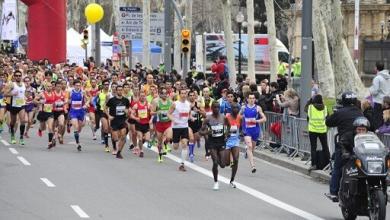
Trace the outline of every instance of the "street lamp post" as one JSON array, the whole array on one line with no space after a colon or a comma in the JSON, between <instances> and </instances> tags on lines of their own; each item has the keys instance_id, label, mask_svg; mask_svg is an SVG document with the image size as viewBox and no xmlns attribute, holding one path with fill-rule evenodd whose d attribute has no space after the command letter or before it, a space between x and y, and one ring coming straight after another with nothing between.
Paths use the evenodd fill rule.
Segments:
<instances>
[{"instance_id":1,"label":"street lamp post","mask_svg":"<svg viewBox=\"0 0 390 220\"><path fill-rule=\"evenodd\" d=\"M380 22L381 28L381 60L383 63L384 59L383 48L384 34L384 30L385 22L383 21Z\"/></svg>"},{"instance_id":2,"label":"street lamp post","mask_svg":"<svg viewBox=\"0 0 390 220\"><path fill-rule=\"evenodd\" d=\"M238 24L239 40L239 49L238 47L239 52L238 69L238 75L241 76L241 72L242 56L242 52L241 47L242 41L241 34L242 24L244 20L244 16L242 12L240 10L236 17L236 21Z\"/></svg>"}]
</instances>

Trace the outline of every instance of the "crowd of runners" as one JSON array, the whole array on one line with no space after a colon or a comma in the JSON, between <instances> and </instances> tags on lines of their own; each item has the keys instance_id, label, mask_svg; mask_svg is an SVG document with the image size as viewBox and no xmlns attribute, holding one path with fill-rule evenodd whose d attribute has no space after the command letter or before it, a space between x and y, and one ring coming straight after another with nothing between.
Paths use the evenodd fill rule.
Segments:
<instances>
[{"instance_id":1,"label":"crowd of runners","mask_svg":"<svg viewBox=\"0 0 390 220\"><path fill-rule=\"evenodd\" d=\"M91 62L86 68L68 64L50 65L46 59L36 63L31 61L8 57L1 58L0 84L1 91L0 126L1 132L7 124L12 144L26 145L25 140L35 135L30 130L34 124L39 124L38 136L48 135L48 149L64 144L64 134L73 135L77 151L83 151L83 139L91 138L102 143L102 150L113 155L119 159L123 159L122 152L128 148L138 157L143 157L145 148L157 147L158 153L157 162L162 163L165 155L173 149L179 152L181 158L180 171L186 171L185 161L195 162L195 148L200 148L204 142L206 160L211 158L213 163L212 170L215 182L213 188L218 190L218 166L223 167L227 166L232 168L231 185L235 189L234 180L238 164L240 139L244 137L247 150L246 154L250 163L250 172L255 173L256 169L253 157L253 150L261 132L261 125L266 119L260 106L255 104L255 94L248 93L246 98L238 104L235 92L225 89L215 96L215 86L195 83L200 76L191 76L182 80L180 75L148 70L138 63L135 69L124 68L118 72L110 66L94 67ZM79 135L87 126L92 130L92 137Z\"/></svg>"}]
</instances>

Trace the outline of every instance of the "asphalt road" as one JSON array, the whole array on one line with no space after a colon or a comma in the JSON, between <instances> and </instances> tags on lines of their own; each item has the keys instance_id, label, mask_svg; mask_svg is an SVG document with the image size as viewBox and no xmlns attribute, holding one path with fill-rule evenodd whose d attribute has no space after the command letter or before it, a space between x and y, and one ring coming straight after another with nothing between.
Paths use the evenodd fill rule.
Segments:
<instances>
[{"instance_id":1,"label":"asphalt road","mask_svg":"<svg viewBox=\"0 0 390 220\"><path fill-rule=\"evenodd\" d=\"M248 161L241 156L236 181L239 188L233 189L227 184L230 178L230 168L220 169L220 191L212 191L213 182L210 170L212 162L203 160L203 149L196 149L197 158L194 164L188 164L186 173L178 171L178 159L175 152L166 157L163 163L157 163L157 154L151 150L145 150L145 158L138 158L127 149L123 152L124 160L115 159L111 154L105 153L99 141L93 141L88 127L81 135L83 151L77 152L71 135L66 134L65 145L59 145L50 151L46 149L47 143L47 133L41 138L37 137L35 128L31 132L31 138L26 139L26 146L10 145L8 132L3 132L0 147L0 220L71 219L89 218L94 219L161 219L319 219L343 219L338 205L329 201L323 194L328 191L328 185L317 182L308 177L257 159L257 174L251 174Z\"/></svg>"}]
</instances>

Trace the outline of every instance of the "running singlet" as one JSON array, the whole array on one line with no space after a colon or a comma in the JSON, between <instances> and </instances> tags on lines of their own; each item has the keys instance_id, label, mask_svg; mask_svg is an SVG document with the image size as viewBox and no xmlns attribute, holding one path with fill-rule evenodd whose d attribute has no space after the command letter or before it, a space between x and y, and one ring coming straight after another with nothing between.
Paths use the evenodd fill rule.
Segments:
<instances>
[{"instance_id":1,"label":"running singlet","mask_svg":"<svg viewBox=\"0 0 390 220\"><path fill-rule=\"evenodd\" d=\"M54 94L54 100L55 98L54 107L54 111L57 112L64 111L65 109L64 110L65 100L65 95L61 90L60 94L55 93L57 92L53 92Z\"/></svg>"},{"instance_id":2,"label":"running singlet","mask_svg":"<svg viewBox=\"0 0 390 220\"><path fill-rule=\"evenodd\" d=\"M227 113L226 117L229 122L230 126L230 131L229 129L230 136L239 136L240 121L241 119L240 120L240 115L237 115L236 119L234 119L232 115L229 113Z\"/></svg>"},{"instance_id":3,"label":"running singlet","mask_svg":"<svg viewBox=\"0 0 390 220\"><path fill-rule=\"evenodd\" d=\"M148 107L148 103L146 101L145 104L143 104L139 101L135 104L137 105L137 109L136 113L138 118L140 119L139 123L142 124L149 124L150 116Z\"/></svg>"},{"instance_id":4,"label":"running singlet","mask_svg":"<svg viewBox=\"0 0 390 220\"><path fill-rule=\"evenodd\" d=\"M158 122L169 122L170 120L168 116L168 112L172 104L170 100L167 100L166 104L163 104L161 100L158 100L157 110L158 112Z\"/></svg>"},{"instance_id":5,"label":"running singlet","mask_svg":"<svg viewBox=\"0 0 390 220\"><path fill-rule=\"evenodd\" d=\"M20 87L15 81L13 84L13 88L12 92L13 94L16 93L16 95L12 96L12 107L23 107L25 104L25 92L26 88L23 82Z\"/></svg>"},{"instance_id":6,"label":"running singlet","mask_svg":"<svg viewBox=\"0 0 390 220\"><path fill-rule=\"evenodd\" d=\"M45 100L43 106L43 112L50 113L52 113L53 109L53 106L55 101L55 97L53 92L45 92L47 91L43 92L43 96Z\"/></svg>"},{"instance_id":7,"label":"running singlet","mask_svg":"<svg viewBox=\"0 0 390 220\"><path fill-rule=\"evenodd\" d=\"M100 109L98 110L104 111L105 106L107 97L108 95L108 93L104 93L104 91L102 91L99 93L98 100L99 98L99 103L98 103L100 107Z\"/></svg>"},{"instance_id":8,"label":"running singlet","mask_svg":"<svg viewBox=\"0 0 390 220\"><path fill-rule=\"evenodd\" d=\"M190 104L188 101L183 102L179 101L175 101L175 109L173 113L174 121L172 128L187 128L188 126L189 114L191 109Z\"/></svg>"},{"instance_id":9,"label":"running singlet","mask_svg":"<svg viewBox=\"0 0 390 220\"><path fill-rule=\"evenodd\" d=\"M257 107L255 104L253 107L249 107L247 104L244 109L243 116L243 128L249 129L254 128L259 128L259 124L256 121L260 116L257 111Z\"/></svg>"},{"instance_id":10,"label":"running singlet","mask_svg":"<svg viewBox=\"0 0 390 220\"><path fill-rule=\"evenodd\" d=\"M83 94L81 90L77 92L76 90L72 90L70 95L71 105L71 109L74 110L81 110L83 105Z\"/></svg>"}]
</instances>

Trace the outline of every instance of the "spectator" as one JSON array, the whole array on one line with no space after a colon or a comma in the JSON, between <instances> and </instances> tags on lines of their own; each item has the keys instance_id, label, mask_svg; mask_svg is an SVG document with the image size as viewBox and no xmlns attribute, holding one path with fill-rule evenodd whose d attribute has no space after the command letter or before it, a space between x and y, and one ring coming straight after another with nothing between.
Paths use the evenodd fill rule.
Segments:
<instances>
[{"instance_id":1,"label":"spectator","mask_svg":"<svg viewBox=\"0 0 390 220\"><path fill-rule=\"evenodd\" d=\"M266 108L269 112L270 111L277 113L281 113L281 109L279 105L277 104L276 100L276 96L280 95L281 93L279 89L279 87L278 83L274 82L271 82L269 87L270 92L269 95L266 95L266 101L265 99L266 104Z\"/></svg>"},{"instance_id":2,"label":"spectator","mask_svg":"<svg viewBox=\"0 0 390 220\"><path fill-rule=\"evenodd\" d=\"M211 70L215 75L215 77L214 77L217 82L221 80L221 75L223 75L225 70L225 66L226 60L225 56L221 55L217 61L211 66Z\"/></svg>"},{"instance_id":3,"label":"spectator","mask_svg":"<svg viewBox=\"0 0 390 220\"><path fill-rule=\"evenodd\" d=\"M294 78L295 77L301 77L301 62L299 57L296 57L294 60L294 64L292 64L292 69Z\"/></svg>"},{"instance_id":4,"label":"spectator","mask_svg":"<svg viewBox=\"0 0 390 220\"><path fill-rule=\"evenodd\" d=\"M277 82L279 86L279 90L281 91L285 91L287 88L288 83L286 77L283 75L278 74L277 78Z\"/></svg>"},{"instance_id":5,"label":"spectator","mask_svg":"<svg viewBox=\"0 0 390 220\"><path fill-rule=\"evenodd\" d=\"M366 117L370 123L370 129L368 130L372 131L376 131L375 130L373 127L373 109L370 103L367 99L366 99L361 102L361 108L363 112L364 117Z\"/></svg>"},{"instance_id":6,"label":"spectator","mask_svg":"<svg viewBox=\"0 0 390 220\"><path fill-rule=\"evenodd\" d=\"M390 96L385 96L383 99L383 110L387 110L390 109Z\"/></svg>"},{"instance_id":7,"label":"spectator","mask_svg":"<svg viewBox=\"0 0 390 220\"><path fill-rule=\"evenodd\" d=\"M370 93L372 96L374 104L373 113L373 128L376 129L383 124L382 112L383 98L390 95L390 78L389 71L384 69L384 63L378 61L376 64L376 70L377 74L373 80L373 84L372 85L369 89Z\"/></svg>"},{"instance_id":8,"label":"spectator","mask_svg":"<svg viewBox=\"0 0 390 220\"><path fill-rule=\"evenodd\" d=\"M320 94L319 88L319 84L313 80L312 79L312 84L311 97L313 97L318 94Z\"/></svg>"},{"instance_id":9,"label":"spectator","mask_svg":"<svg viewBox=\"0 0 390 220\"><path fill-rule=\"evenodd\" d=\"M280 107L284 108L288 108L287 111L290 116L300 117L299 116L299 98L297 93L294 89L290 88L284 92L284 95L277 95L276 98L277 103Z\"/></svg>"},{"instance_id":10,"label":"spectator","mask_svg":"<svg viewBox=\"0 0 390 220\"><path fill-rule=\"evenodd\" d=\"M323 99L321 95L315 95L311 100L311 102L308 107L307 111L308 119L307 117L308 123L308 128L311 147L311 165L310 170L314 170L321 169L326 166L329 160L330 156L327 140L327 128L325 123L328 112L326 107L323 102ZM317 139L319 139L321 143L322 149L322 155L320 156L317 152ZM320 161L322 157L325 161Z\"/></svg>"},{"instance_id":11,"label":"spectator","mask_svg":"<svg viewBox=\"0 0 390 220\"><path fill-rule=\"evenodd\" d=\"M383 125L379 127L376 131L376 133L381 134L390 134L390 110L386 110L384 111L383 112L383 121L384 121Z\"/></svg>"}]
</instances>

